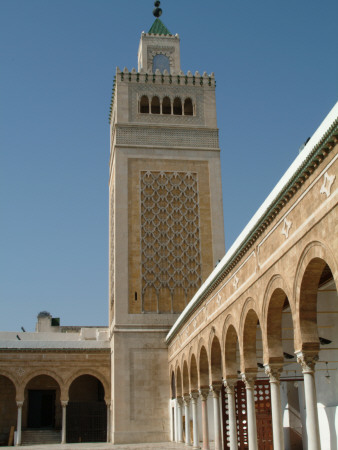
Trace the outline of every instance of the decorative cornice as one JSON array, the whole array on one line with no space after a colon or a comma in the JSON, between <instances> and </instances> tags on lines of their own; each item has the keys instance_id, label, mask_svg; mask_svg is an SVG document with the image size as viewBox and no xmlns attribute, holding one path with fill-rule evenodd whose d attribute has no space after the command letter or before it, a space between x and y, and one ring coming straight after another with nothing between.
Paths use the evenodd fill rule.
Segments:
<instances>
[{"instance_id":1,"label":"decorative cornice","mask_svg":"<svg viewBox=\"0 0 338 450\"><path fill-rule=\"evenodd\" d=\"M94 348L96 349L90 348L52 348L0 348L0 355L3 353L38 353L42 354L47 353L106 353L110 354L111 352L110 346L106 348Z\"/></svg>"}]
</instances>

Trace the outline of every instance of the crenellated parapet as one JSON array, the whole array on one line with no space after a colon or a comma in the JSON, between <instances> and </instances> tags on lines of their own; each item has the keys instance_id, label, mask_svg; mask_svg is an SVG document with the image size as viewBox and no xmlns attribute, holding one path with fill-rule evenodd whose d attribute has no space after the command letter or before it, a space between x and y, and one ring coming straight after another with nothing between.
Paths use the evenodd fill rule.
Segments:
<instances>
[{"instance_id":1,"label":"crenellated parapet","mask_svg":"<svg viewBox=\"0 0 338 450\"><path fill-rule=\"evenodd\" d=\"M112 95L109 116L109 123L112 124L115 96L116 98L116 88L118 84L135 84L147 86L149 87L148 91L154 93L158 92L158 95L162 97L170 95L168 89L163 89L163 87L172 88L176 86L179 90L171 89L172 96L174 101L175 93L178 97L183 87L186 93L190 91L190 93L192 88L196 89L201 88L210 88L214 90L216 86L216 82L214 73L208 74L205 71L202 75L197 71L193 74L190 70L186 73L179 71L176 73L170 73L164 68L163 73L158 69L154 72L147 72L142 69L138 71L134 68L130 71L125 67L122 71L117 67L113 83ZM183 111L181 115L185 115Z\"/></svg>"}]
</instances>

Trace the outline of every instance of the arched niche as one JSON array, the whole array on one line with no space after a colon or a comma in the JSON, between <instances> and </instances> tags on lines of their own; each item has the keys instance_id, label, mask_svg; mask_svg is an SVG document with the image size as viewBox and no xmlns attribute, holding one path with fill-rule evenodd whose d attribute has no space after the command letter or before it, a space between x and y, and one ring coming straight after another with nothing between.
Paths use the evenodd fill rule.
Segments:
<instances>
[{"instance_id":1,"label":"arched niche","mask_svg":"<svg viewBox=\"0 0 338 450\"><path fill-rule=\"evenodd\" d=\"M66 428L67 434L67 442L71 443L80 442L105 442L107 438L107 407L105 403L105 390L101 381L93 375L85 374L79 376L73 380L69 388L69 400L67 408L67 424Z\"/></svg>"},{"instance_id":2,"label":"arched niche","mask_svg":"<svg viewBox=\"0 0 338 450\"><path fill-rule=\"evenodd\" d=\"M16 391L14 383L7 377L3 375L0 375L0 445L4 444L7 445L8 441L8 437L10 432L11 426L16 425L17 416Z\"/></svg>"},{"instance_id":3,"label":"arched niche","mask_svg":"<svg viewBox=\"0 0 338 450\"><path fill-rule=\"evenodd\" d=\"M147 96L145 95L143 95L140 100L140 104L139 109L140 113L149 113L149 100Z\"/></svg>"},{"instance_id":4,"label":"arched niche","mask_svg":"<svg viewBox=\"0 0 338 450\"><path fill-rule=\"evenodd\" d=\"M193 114L193 103L191 98L186 98L184 102L184 115L187 115L192 116Z\"/></svg>"},{"instance_id":5,"label":"arched niche","mask_svg":"<svg viewBox=\"0 0 338 450\"><path fill-rule=\"evenodd\" d=\"M154 114L160 114L161 111L160 100L158 96L154 96L152 99L151 104L151 113Z\"/></svg>"},{"instance_id":6,"label":"arched niche","mask_svg":"<svg viewBox=\"0 0 338 450\"><path fill-rule=\"evenodd\" d=\"M178 97L177 96L174 100L173 105L173 114L176 115L182 115L182 102L180 98Z\"/></svg>"}]
</instances>

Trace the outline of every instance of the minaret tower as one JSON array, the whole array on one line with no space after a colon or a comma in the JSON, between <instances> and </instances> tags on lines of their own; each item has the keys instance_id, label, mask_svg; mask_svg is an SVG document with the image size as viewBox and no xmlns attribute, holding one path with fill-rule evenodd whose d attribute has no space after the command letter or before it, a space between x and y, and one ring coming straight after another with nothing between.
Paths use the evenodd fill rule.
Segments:
<instances>
[{"instance_id":1,"label":"minaret tower","mask_svg":"<svg viewBox=\"0 0 338 450\"><path fill-rule=\"evenodd\" d=\"M148 33L142 32L138 52L138 69L116 71L110 118L111 146L109 192L109 238L110 242L109 265L109 314L112 356L112 411L110 429L113 443L165 441L169 439L169 377L167 369L167 350L164 339L170 328L224 253L224 242L219 143L216 118L215 81L213 74L183 73L180 66L180 40L178 35L172 35L159 18L162 12L156 0L154 12L156 18Z\"/></svg>"}]
</instances>

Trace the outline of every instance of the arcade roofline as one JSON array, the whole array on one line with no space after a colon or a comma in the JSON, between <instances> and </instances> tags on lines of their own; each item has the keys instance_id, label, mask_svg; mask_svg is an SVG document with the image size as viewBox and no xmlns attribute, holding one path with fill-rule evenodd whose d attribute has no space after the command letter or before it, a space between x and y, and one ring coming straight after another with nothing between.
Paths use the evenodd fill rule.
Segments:
<instances>
[{"instance_id":1,"label":"arcade roofline","mask_svg":"<svg viewBox=\"0 0 338 450\"><path fill-rule=\"evenodd\" d=\"M166 337L166 343L169 344L186 320L200 305L215 288L230 272L238 263L274 219L299 189L305 181L331 151L338 139L338 102L337 102L308 142L282 177L246 226L225 255L196 293L181 314Z\"/></svg>"}]
</instances>

